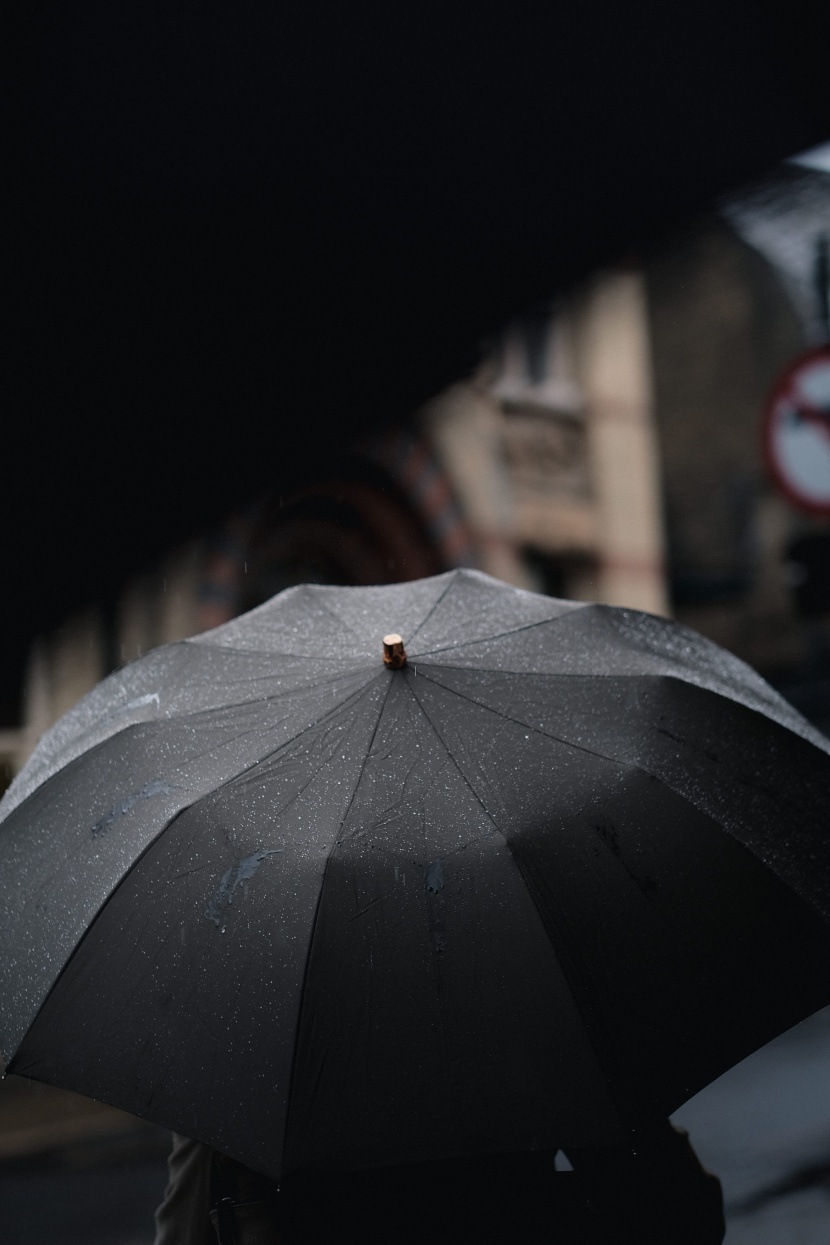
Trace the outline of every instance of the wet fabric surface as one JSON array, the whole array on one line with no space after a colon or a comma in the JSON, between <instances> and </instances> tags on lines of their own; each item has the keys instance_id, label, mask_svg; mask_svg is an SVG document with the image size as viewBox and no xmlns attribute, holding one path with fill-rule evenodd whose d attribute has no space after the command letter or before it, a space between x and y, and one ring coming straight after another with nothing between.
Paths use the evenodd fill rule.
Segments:
<instances>
[{"instance_id":1,"label":"wet fabric surface","mask_svg":"<svg viewBox=\"0 0 830 1245\"><path fill-rule=\"evenodd\" d=\"M511 1150L624 1143L634 1125L670 1111L748 1052L830 1000L830 871L822 848L830 758L787 724L793 712L736 660L654 618L535 597L466 571L388 590L293 589L244 618L177 649L210 653L214 681L187 705L186 676L130 712L159 714L103 737L113 721L102 695L41 745L34 774L22 774L0 833L11 925L4 937L3 1033L13 1070L97 1097L206 1142L267 1174L361 1167ZM391 672L380 663L380 639L391 621L409 641L409 665ZM140 661L121 673L124 705L146 697ZM217 704L222 654L228 658L227 704ZM59 762L83 737L97 742L62 768Z\"/></svg>"},{"instance_id":2,"label":"wet fabric surface","mask_svg":"<svg viewBox=\"0 0 830 1245\"><path fill-rule=\"evenodd\" d=\"M83 931L132 864L181 809L248 768L299 731L297 709L303 722L312 724L368 681L364 675L293 695L289 712L281 699L256 701L129 727L97 745L44 782L0 824L0 907L4 915L4 945L15 951L0 957L0 995L4 1000L1 1052L6 1061Z\"/></svg>"}]
</instances>

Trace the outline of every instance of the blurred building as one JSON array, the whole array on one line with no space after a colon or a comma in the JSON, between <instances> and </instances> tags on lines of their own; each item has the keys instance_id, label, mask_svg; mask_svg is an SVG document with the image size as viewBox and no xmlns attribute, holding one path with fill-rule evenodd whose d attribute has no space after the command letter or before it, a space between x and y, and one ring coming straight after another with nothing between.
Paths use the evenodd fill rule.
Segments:
<instances>
[{"instance_id":1,"label":"blurred building","mask_svg":"<svg viewBox=\"0 0 830 1245\"><path fill-rule=\"evenodd\" d=\"M830 173L787 164L766 181L723 204L721 212L698 221L653 249L645 260L670 596L673 614L753 664L819 726L830 732L830 505L822 513L796 504L777 487L764 456L763 413L776 378L804 351L830 341L827 313L827 238L830 227ZM817 434L830 498L830 411L824 411L824 431Z\"/></svg>"},{"instance_id":2,"label":"blurred building","mask_svg":"<svg viewBox=\"0 0 830 1245\"><path fill-rule=\"evenodd\" d=\"M830 174L788 165L765 182L656 244L638 257L519 319L492 346L478 372L452 387L411 418L396 421L347 453L321 458L288 493L252 498L248 507L125 585L118 599L96 603L32 644L18 726L0 733L0 755L9 774L21 764L42 732L102 676L150 648L217 625L298 581L368 584L415 578L465 564L537 591L675 615L735 652L777 683L816 723L830 727L830 602L825 588L830 519L802 512L776 490L764 466L760 431L765 398L781 368L826 331L814 274L822 223L830 220Z\"/></svg>"}]
</instances>

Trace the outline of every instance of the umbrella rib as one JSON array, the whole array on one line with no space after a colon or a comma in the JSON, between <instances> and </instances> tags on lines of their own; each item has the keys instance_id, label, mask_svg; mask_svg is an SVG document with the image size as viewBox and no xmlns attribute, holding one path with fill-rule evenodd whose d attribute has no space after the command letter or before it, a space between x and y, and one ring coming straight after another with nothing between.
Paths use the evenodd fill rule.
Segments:
<instances>
[{"instance_id":1,"label":"umbrella rib","mask_svg":"<svg viewBox=\"0 0 830 1245\"><path fill-rule=\"evenodd\" d=\"M206 718L210 715L238 709L251 705L275 703L281 699L291 697L299 692L312 691L340 680L330 679L281 692L252 698L246 700L225 702L214 706L206 706L191 712L175 713L166 718L151 718L125 723L117 730L97 742L93 747L102 745L133 729L143 726L161 726L167 723L179 724L186 723L194 724L201 718ZM347 704L351 696L358 694L370 684L366 683L329 708L332 712L340 706ZM64 764L70 764L86 755L88 748ZM240 732L234 739L240 739L258 727L252 727L247 731ZM31 793L43 786L55 774L49 774ZM352 677L359 672L359 668L344 673L343 678ZM325 716L312 722L305 729L309 729L324 720ZM82 736L69 741L69 747ZM193 759L206 754L196 754ZM266 759L269 754L265 753L262 759ZM295 737L284 742L291 742ZM374 676L369 682L374 681Z\"/></svg>"},{"instance_id":2,"label":"umbrella rib","mask_svg":"<svg viewBox=\"0 0 830 1245\"><path fill-rule=\"evenodd\" d=\"M565 614L559 615L549 618L542 619L500 632L448 645L438 648L423 651L416 654L419 658L433 655L437 653L451 652L478 644L487 643L545 625L557 622L569 617L573 610Z\"/></svg>"},{"instance_id":3,"label":"umbrella rib","mask_svg":"<svg viewBox=\"0 0 830 1245\"><path fill-rule=\"evenodd\" d=\"M551 930L544 905L538 902L535 882L513 850L509 839L460 767L444 739L415 692L413 680L409 680L410 690L420 709L462 779L506 845L539 918L551 937L551 946L564 975L571 988L571 994L582 1025L589 1038L594 1026L592 1019L580 999L579 990L572 984L578 980L571 967L566 945L558 936L558 930ZM614 1081L599 1051L594 1046L598 1069L606 1084L611 1101L618 1110L614 1093ZM508 721L515 721L517 725L526 725L500 714ZM624 762L617 762L627 768L635 768ZM479 703L468 697L462 697L474 703ZM539 732L547 737L557 739L543 732ZM614 758L602 758L613 762Z\"/></svg>"},{"instance_id":4,"label":"umbrella rib","mask_svg":"<svg viewBox=\"0 0 830 1245\"><path fill-rule=\"evenodd\" d=\"M282 750L299 739L310 731L321 725L326 719L347 706L350 701L363 695L376 681L381 672L369 681L329 708L319 717L308 723L294 735L284 740L275 748L266 752L225 780L210 788L209 795L223 790L252 769L275 756ZM243 732L234 739L240 738L258 728L252 727L249 731ZM199 755L206 755L213 749L207 749L205 753ZM200 795L197 799L205 798Z\"/></svg>"},{"instance_id":5,"label":"umbrella rib","mask_svg":"<svg viewBox=\"0 0 830 1245\"><path fill-rule=\"evenodd\" d=\"M286 657L306 661L313 661L316 665L322 662L337 663L342 662L342 655L329 656L307 652L295 652L279 649L266 649L240 646L224 643L215 643L198 638L189 638L179 643L204 648L216 652L226 651L246 656ZM365 640L365 636L360 636L361 640ZM362 657L364 661L369 659Z\"/></svg>"},{"instance_id":6,"label":"umbrella rib","mask_svg":"<svg viewBox=\"0 0 830 1245\"><path fill-rule=\"evenodd\" d=\"M318 718L306 725L303 729L281 743L275 748L258 757L223 781L218 782L207 791L197 795L191 803L183 805L146 845L131 863L119 879L114 890L119 887L153 843L181 816L196 806L205 799L225 790L245 774L275 756L283 749L300 739L303 735L321 725L328 718L346 707L352 699L358 698L367 691L370 683L356 690L333 706ZM210 754L216 746L212 745L200 753L196 753L190 758L188 763ZM235 742L256 729L253 727L236 735L230 742ZM181 765L171 770L170 775L175 774ZM144 724L133 724L139 726Z\"/></svg>"},{"instance_id":7,"label":"umbrella rib","mask_svg":"<svg viewBox=\"0 0 830 1245\"><path fill-rule=\"evenodd\" d=\"M224 678L224 685L230 688L258 683L264 679L275 677L273 673L262 673L235 678ZM342 668L344 676L364 668L368 668L377 664L364 657L358 664ZM332 673L314 683L298 684L298 687L311 687L320 686L325 682L337 678L336 673ZM312 664L316 666L316 657L309 656L295 659L307 666ZM180 681L181 686L187 686L186 681ZM275 654L275 656L284 656L284 654Z\"/></svg>"},{"instance_id":8,"label":"umbrella rib","mask_svg":"<svg viewBox=\"0 0 830 1245\"><path fill-rule=\"evenodd\" d=\"M541 678L561 680L592 680L599 679L628 680L671 680L700 690L710 695L720 697L749 710L770 717L768 709L775 706L751 703L748 699L742 699L729 687L717 688L687 677L681 671L657 670L596 672L588 670L582 671L547 670L519 670L481 665L465 665L455 666L447 662L430 662L420 666L422 656L418 655L412 660L418 662L420 671L425 678L429 678L427 671L433 667L438 670L472 671L496 675L503 674L515 678L537 680ZM453 690L433 677L431 681L448 690Z\"/></svg>"},{"instance_id":9,"label":"umbrella rib","mask_svg":"<svg viewBox=\"0 0 830 1245\"><path fill-rule=\"evenodd\" d=\"M331 708L324 714L277 748L254 761L228 778L199 795L191 802L176 810L171 817L140 850L121 875L112 889L89 919L83 932L78 940L68 953L61 967L34 1013L38 1014L60 980L101 911L138 865L162 835L168 830L171 825L205 799L225 789L244 774L280 751L280 749L300 738L303 734L324 722L326 718L343 708L354 698L364 695L377 679L373 679L370 684L365 685ZM349 807L354 798L355 788ZM385 672L381 671L376 678Z\"/></svg>"},{"instance_id":10,"label":"umbrella rib","mask_svg":"<svg viewBox=\"0 0 830 1245\"><path fill-rule=\"evenodd\" d=\"M439 606L444 600L456 582L456 578L454 575L448 582L440 594L416 628L415 631L406 637L406 643L411 644L418 632L423 628Z\"/></svg>"},{"instance_id":11,"label":"umbrella rib","mask_svg":"<svg viewBox=\"0 0 830 1245\"><path fill-rule=\"evenodd\" d=\"M779 877L786 880L777 866L767 859L735 832L724 830L706 802L699 803L687 792L678 787L668 776L641 761L632 761L609 755L550 732L532 724L510 716L487 704L439 682L422 673L420 677L424 677L441 689L482 708L507 721L588 755L593 756L626 770L647 774L652 778L710 820L714 826L740 844L757 859Z\"/></svg>"},{"instance_id":12,"label":"umbrella rib","mask_svg":"<svg viewBox=\"0 0 830 1245\"><path fill-rule=\"evenodd\" d=\"M420 676L426 679L445 691L478 706L515 725L531 730L535 733L585 753L624 767L641 768L643 767L632 767L630 762L621 761L617 758L608 756L602 752L553 733L533 724L511 716L486 703L446 685L422 672Z\"/></svg>"},{"instance_id":13,"label":"umbrella rib","mask_svg":"<svg viewBox=\"0 0 830 1245\"><path fill-rule=\"evenodd\" d=\"M295 1076L295 1072L304 1005L304 999L313 951L316 931L326 885L326 881L333 853L330 850L326 857L321 881L311 925L308 947L299 994L299 1001L291 1062L291 1070L287 1097L281 1153L284 1157L291 1118L291 1103ZM337 831L339 837L348 817L367 766L392 687L392 680L389 679L368 746L365 752L353 790Z\"/></svg>"},{"instance_id":14,"label":"umbrella rib","mask_svg":"<svg viewBox=\"0 0 830 1245\"><path fill-rule=\"evenodd\" d=\"M168 718L151 718L145 720L150 722L175 721L180 722L193 719L212 713L241 708L251 705L274 703L280 700L308 692L352 678L364 671L368 672L374 668L366 664L343 671L341 675L334 675L318 681L299 685L280 691L236 701L228 701L212 706L208 706L188 712L173 714ZM266 678L274 676L262 676Z\"/></svg>"},{"instance_id":15,"label":"umbrella rib","mask_svg":"<svg viewBox=\"0 0 830 1245\"><path fill-rule=\"evenodd\" d=\"M327 602L320 596L314 593L315 606L321 606L340 626L344 626L354 635L358 637L362 640L365 640L365 634L360 632L327 604ZM305 585L306 589L313 589L314 585ZM323 585L317 585L317 587L323 587Z\"/></svg>"},{"instance_id":16,"label":"umbrella rib","mask_svg":"<svg viewBox=\"0 0 830 1245\"><path fill-rule=\"evenodd\" d=\"M689 677L681 671L615 671L598 675L593 672L521 670L494 668L483 666L454 666L448 663L431 662L421 669L422 677L430 678L427 672L432 665L437 669L465 671L475 670L483 673L508 674L512 678L532 679L547 678L560 680L606 678L618 680L671 680L721 699L766 718L780 728L790 731L822 751L830 754L830 749L825 736L815 732L816 738L804 730L801 723L790 724L772 716L771 711L778 707L774 704L762 701L760 696L752 699L740 695L740 689L734 689L727 686L716 687ZM465 693L457 692L434 678L432 681L438 685L463 697ZM566 740L561 740L576 748L581 746ZM473 700L486 708L492 707Z\"/></svg>"},{"instance_id":17,"label":"umbrella rib","mask_svg":"<svg viewBox=\"0 0 830 1245\"><path fill-rule=\"evenodd\" d=\"M283 691L236 701L227 701L184 712L173 712L167 717L150 717L133 721L126 721L94 744L105 743L132 728L144 725L160 725L166 722L182 723L195 721L210 714L241 708L250 705L275 703L281 699L312 691L357 676L363 669L370 670L368 663L364 666L351 667L340 674L314 682L299 685ZM86 735L110 721L116 722L120 710L96 720L93 724L67 740L63 745L58 757L78 744ZM86 747L77 756L61 762L60 768L83 756L90 749ZM242 682L248 683L255 682L255 678L241 680L232 680L231 687ZM32 789L32 793L53 775L51 773ZM260 678L269 678L264 675Z\"/></svg>"},{"instance_id":18,"label":"umbrella rib","mask_svg":"<svg viewBox=\"0 0 830 1245\"><path fill-rule=\"evenodd\" d=\"M208 796L224 790L244 775L271 758L307 733L323 723L329 717L345 707L354 699L365 693L380 676L381 671L377 676L329 708L319 717L308 723L294 735L284 740L276 747L259 756L224 780L215 784L210 790L195 795L191 803L183 804L157 832L136 857L118 880L115 889L119 886L145 852L178 816ZM190 757L188 763L198 760L214 751L215 743ZM56 774L50 775L35 791L41 791L55 778L65 771L61 770ZM235 742L258 728L252 727L247 730L240 732L227 742ZM126 734L148 723L136 723L126 726L120 734ZM103 747L117 736L111 736L95 745L95 749ZM82 761L87 754L82 754L67 764L74 765ZM167 773L169 778L182 768L182 763Z\"/></svg>"},{"instance_id":19,"label":"umbrella rib","mask_svg":"<svg viewBox=\"0 0 830 1245\"><path fill-rule=\"evenodd\" d=\"M414 689L413 682L408 680L409 690L425 719L434 733L456 771L499 834L507 841L503 833L482 799L462 770L443 737L429 715Z\"/></svg>"},{"instance_id":20,"label":"umbrella rib","mask_svg":"<svg viewBox=\"0 0 830 1245\"><path fill-rule=\"evenodd\" d=\"M341 828L346 822L361 782L372 751L373 746L392 686L391 678L388 683L368 747L362 761L354 789L341 822Z\"/></svg>"}]
</instances>

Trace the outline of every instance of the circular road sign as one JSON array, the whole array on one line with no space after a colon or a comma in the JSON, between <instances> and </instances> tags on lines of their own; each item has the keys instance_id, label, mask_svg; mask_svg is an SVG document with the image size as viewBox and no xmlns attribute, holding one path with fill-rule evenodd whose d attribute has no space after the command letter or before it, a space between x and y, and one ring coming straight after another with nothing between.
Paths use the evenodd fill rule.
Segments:
<instances>
[{"instance_id":1,"label":"circular road sign","mask_svg":"<svg viewBox=\"0 0 830 1245\"><path fill-rule=\"evenodd\" d=\"M830 515L830 342L802 354L794 360L778 379L767 402L763 427L765 457L775 483L792 503L815 514Z\"/></svg>"}]
</instances>

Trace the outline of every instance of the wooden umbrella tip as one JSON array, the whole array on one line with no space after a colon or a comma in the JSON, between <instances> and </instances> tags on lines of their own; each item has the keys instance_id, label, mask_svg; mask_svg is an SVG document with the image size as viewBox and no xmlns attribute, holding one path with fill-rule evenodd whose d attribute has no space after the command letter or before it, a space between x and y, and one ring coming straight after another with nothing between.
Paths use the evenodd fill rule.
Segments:
<instances>
[{"instance_id":1,"label":"wooden umbrella tip","mask_svg":"<svg viewBox=\"0 0 830 1245\"><path fill-rule=\"evenodd\" d=\"M405 665L407 660L402 638L398 633L391 633L383 636L383 660L385 665L392 669L400 669Z\"/></svg>"}]
</instances>

